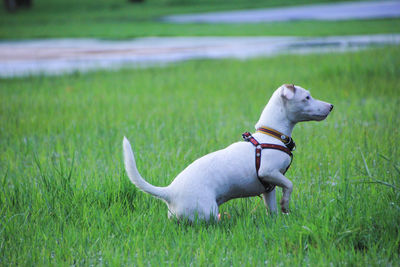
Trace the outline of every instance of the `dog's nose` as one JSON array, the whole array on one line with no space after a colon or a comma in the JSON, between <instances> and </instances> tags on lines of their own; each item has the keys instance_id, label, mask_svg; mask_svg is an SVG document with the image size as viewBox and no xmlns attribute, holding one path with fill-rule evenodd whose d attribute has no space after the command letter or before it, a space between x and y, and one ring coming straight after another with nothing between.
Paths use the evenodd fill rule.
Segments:
<instances>
[{"instance_id":1,"label":"dog's nose","mask_svg":"<svg viewBox=\"0 0 400 267\"><path fill-rule=\"evenodd\" d=\"M334 107L331 103L330 107L330 111L332 111Z\"/></svg>"}]
</instances>

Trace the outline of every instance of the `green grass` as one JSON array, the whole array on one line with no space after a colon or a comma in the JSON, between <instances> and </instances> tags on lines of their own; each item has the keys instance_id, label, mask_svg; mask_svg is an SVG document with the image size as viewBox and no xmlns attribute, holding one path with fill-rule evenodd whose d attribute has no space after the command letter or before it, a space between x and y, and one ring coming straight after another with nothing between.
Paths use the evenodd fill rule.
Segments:
<instances>
[{"instance_id":1,"label":"green grass","mask_svg":"<svg viewBox=\"0 0 400 267\"><path fill-rule=\"evenodd\" d=\"M359 21L321 22L310 21L249 24L180 24L163 23L158 19L165 15L186 13L269 7L306 4L324 2L334 2L327 0L286 0L282 1L278 0L270 1L264 0L250 1L246 0L218 1L205 0L173 1L149 0L142 4L131 4L126 0L113 1L107 0L94 1L90 0L75 1L63 0L36 0L31 10L23 10L10 14L0 7L0 39L51 38L95 37L99 38L118 39L152 36L205 36L209 35L216 36L280 35L313 36L364 34L391 33L398 33L400 28L400 19L363 20Z\"/></svg>"},{"instance_id":2,"label":"green grass","mask_svg":"<svg viewBox=\"0 0 400 267\"><path fill-rule=\"evenodd\" d=\"M55 77L37 77L0 80L0 266L28 265L81 265L132 266L155 265L233 266L280 265L288 266L311 265L396 266L400 264L400 219L399 106L400 48L384 48L355 53L326 55L284 56L269 59L206 61L193 61L168 67L79 74ZM179 225L167 219L167 208L162 202L137 190L129 181L124 171L122 160L122 138L125 134L132 142L140 171L147 180L156 185L167 185L186 166L198 157L240 140L242 131L251 130L273 90L283 83L292 82L310 88L314 97L334 103L335 110L325 121L300 124L294 129L294 137L298 146L292 166L287 175L294 183L290 215L267 216L261 200L257 198L233 200L221 206L221 211L231 214L231 219L225 218L218 224Z\"/></svg>"}]
</instances>

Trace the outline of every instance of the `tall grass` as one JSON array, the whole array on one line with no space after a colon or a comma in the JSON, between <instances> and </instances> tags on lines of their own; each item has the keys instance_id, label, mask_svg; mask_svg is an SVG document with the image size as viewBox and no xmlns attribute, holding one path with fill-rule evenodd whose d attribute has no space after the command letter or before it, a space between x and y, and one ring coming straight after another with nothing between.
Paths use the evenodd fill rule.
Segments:
<instances>
[{"instance_id":1,"label":"tall grass","mask_svg":"<svg viewBox=\"0 0 400 267\"><path fill-rule=\"evenodd\" d=\"M296 56L282 56L267 59L208 61L193 61L164 68L137 69L51 77L37 77L0 80L0 265L235 265L399 265L400 182L399 177L399 106L400 48L385 48L346 54ZM122 138L125 134L132 142L140 173L155 185L167 185L186 166L198 157L240 140L241 132L252 130L263 107L274 90L281 84L292 82L310 89L314 97L334 103L335 109L326 121L300 124L295 128L294 137L298 146L292 166L287 175L294 183L290 215L268 216L259 198L233 200L221 206L221 213L228 213L219 224L181 225L167 219L167 208L163 203L139 191L127 180L122 163Z\"/></svg>"}]
</instances>

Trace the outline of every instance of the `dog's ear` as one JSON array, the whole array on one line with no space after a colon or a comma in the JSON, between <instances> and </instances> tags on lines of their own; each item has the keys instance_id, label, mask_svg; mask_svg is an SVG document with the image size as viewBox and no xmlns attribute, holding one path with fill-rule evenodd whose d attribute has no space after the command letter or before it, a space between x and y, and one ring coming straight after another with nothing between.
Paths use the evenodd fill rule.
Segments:
<instances>
[{"instance_id":1,"label":"dog's ear","mask_svg":"<svg viewBox=\"0 0 400 267\"><path fill-rule=\"evenodd\" d=\"M283 86L282 84L281 95L282 97L288 100L292 99L293 98L296 91L296 89L294 85L292 84L284 84Z\"/></svg>"}]
</instances>

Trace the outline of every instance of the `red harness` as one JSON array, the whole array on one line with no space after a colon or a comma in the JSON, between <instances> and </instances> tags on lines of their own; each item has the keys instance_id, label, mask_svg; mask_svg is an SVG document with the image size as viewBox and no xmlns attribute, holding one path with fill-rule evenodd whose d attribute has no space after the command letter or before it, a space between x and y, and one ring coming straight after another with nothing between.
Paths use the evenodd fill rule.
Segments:
<instances>
[{"instance_id":1,"label":"red harness","mask_svg":"<svg viewBox=\"0 0 400 267\"><path fill-rule=\"evenodd\" d=\"M286 169L284 173L284 175L289 168L291 164L293 159L293 155L291 151L292 151L295 146L293 141L290 137L290 142L293 143L293 147L291 144L288 149L288 147L274 144L262 143L261 144L248 132L244 132L242 136L244 140L249 142L252 144L256 147L255 154L255 163L257 176L260 181L264 186L266 190L267 193L271 192L275 187L275 185L272 185L263 181L259 178L258 172L260 167L261 159L261 155L262 149L272 149L279 150L286 153L291 157L291 161L289 165ZM275 130L270 129L270 130L280 134L280 133L275 131ZM261 132L258 128L257 131ZM263 130L266 128L262 128ZM279 135L282 136L284 135Z\"/></svg>"}]
</instances>

